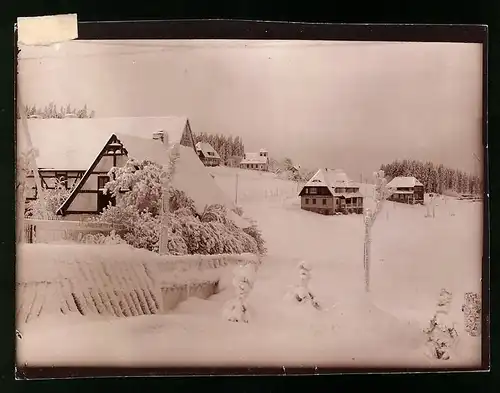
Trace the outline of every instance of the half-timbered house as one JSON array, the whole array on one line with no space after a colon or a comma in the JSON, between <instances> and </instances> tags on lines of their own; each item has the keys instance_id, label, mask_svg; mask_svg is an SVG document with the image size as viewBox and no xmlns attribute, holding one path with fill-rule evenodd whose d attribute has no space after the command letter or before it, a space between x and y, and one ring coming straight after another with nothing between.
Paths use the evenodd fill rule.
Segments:
<instances>
[{"instance_id":1,"label":"half-timbered house","mask_svg":"<svg viewBox=\"0 0 500 393\"><path fill-rule=\"evenodd\" d=\"M194 200L196 208L201 213L208 204L222 204L228 208L230 217L241 227L250 225L231 211L235 206L217 185L197 156L194 140L189 123L186 118L169 117L139 118L50 119L30 122L29 129L34 146L39 152L37 164L41 170L46 167L39 165L46 162L40 158L48 159L50 168L55 168L54 173L63 167L77 168L81 176L74 185L69 196L56 213L63 219L80 220L99 213L107 206L116 202L111 195L103 192L105 184L110 180L108 174L111 168L123 166L129 158L153 161L165 167L169 165L172 151L179 151L172 182L172 186L184 192Z\"/></svg>"},{"instance_id":2,"label":"half-timbered house","mask_svg":"<svg viewBox=\"0 0 500 393\"><path fill-rule=\"evenodd\" d=\"M319 169L316 173L304 186L300 192L301 202L301 209L325 215L332 215L336 213L344 213L342 214L354 213L361 214L363 211L363 197L359 190L359 185L350 180L344 171L339 169Z\"/></svg>"},{"instance_id":3,"label":"half-timbered house","mask_svg":"<svg viewBox=\"0 0 500 393\"><path fill-rule=\"evenodd\" d=\"M391 189L391 194L388 200L402 203L413 204L424 204L424 186L419 180L414 177L401 177L394 177L387 185L388 188Z\"/></svg>"}]
</instances>

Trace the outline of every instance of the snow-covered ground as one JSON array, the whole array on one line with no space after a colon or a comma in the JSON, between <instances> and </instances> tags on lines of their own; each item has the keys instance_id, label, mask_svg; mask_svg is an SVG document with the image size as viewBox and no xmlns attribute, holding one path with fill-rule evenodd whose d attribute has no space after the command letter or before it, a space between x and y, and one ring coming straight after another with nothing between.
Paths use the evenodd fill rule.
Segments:
<instances>
[{"instance_id":1,"label":"snow-covered ground","mask_svg":"<svg viewBox=\"0 0 500 393\"><path fill-rule=\"evenodd\" d=\"M35 320L24 327L18 349L18 362L34 365L209 366L382 366L407 367L480 365L480 338L469 337L464 331L461 308L464 292L481 292L482 204L454 200L440 201L434 218L425 218L427 208L387 202L373 227L371 293L365 295L363 276L363 215L323 216L301 210L297 183L276 179L272 174L225 168L209 168L217 182L230 197L236 199L236 180L238 185L238 202L246 214L257 221L267 242L268 253L257 274L257 280L249 298L249 324L224 321L222 310L226 301L235 296L230 287L206 300L190 298L168 314L96 320L78 316ZM454 295L451 314L460 336L455 355L448 361L432 361L423 355L425 337L422 332L434 314L437 298L442 287L448 288ZM312 265L310 288L323 309L317 310L307 304L297 305L286 297L291 287L299 282L298 262L305 260ZM363 185L361 192L371 196L371 186Z\"/></svg>"}]
</instances>

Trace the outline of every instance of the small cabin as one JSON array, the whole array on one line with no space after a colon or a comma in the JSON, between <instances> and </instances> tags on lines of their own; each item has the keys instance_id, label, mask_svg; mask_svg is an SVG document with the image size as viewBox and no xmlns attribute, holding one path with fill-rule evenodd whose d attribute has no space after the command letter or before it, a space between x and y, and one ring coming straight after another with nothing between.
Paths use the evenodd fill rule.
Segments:
<instances>
[{"instance_id":1,"label":"small cabin","mask_svg":"<svg viewBox=\"0 0 500 393\"><path fill-rule=\"evenodd\" d=\"M209 143L205 142L198 142L196 145L196 151L198 156L205 166L208 166L212 167L220 165L221 157Z\"/></svg>"},{"instance_id":2,"label":"small cabin","mask_svg":"<svg viewBox=\"0 0 500 393\"><path fill-rule=\"evenodd\" d=\"M265 149L260 149L259 153L244 153L244 156L239 165L240 168L244 169L248 169L260 171L269 171L269 162L268 151Z\"/></svg>"},{"instance_id":3,"label":"small cabin","mask_svg":"<svg viewBox=\"0 0 500 393\"><path fill-rule=\"evenodd\" d=\"M344 214L363 214L363 197L359 190L359 185L350 180L344 171L340 169L330 169L326 168L318 170L314 176L305 184L299 194L301 198L301 209L312 212L325 215Z\"/></svg>"},{"instance_id":4,"label":"small cabin","mask_svg":"<svg viewBox=\"0 0 500 393\"><path fill-rule=\"evenodd\" d=\"M425 192L423 184L417 179L414 177L404 177L400 176L392 179L387 185L388 188L391 189L391 195L388 200L401 203L412 204L424 204L424 194Z\"/></svg>"}]
</instances>

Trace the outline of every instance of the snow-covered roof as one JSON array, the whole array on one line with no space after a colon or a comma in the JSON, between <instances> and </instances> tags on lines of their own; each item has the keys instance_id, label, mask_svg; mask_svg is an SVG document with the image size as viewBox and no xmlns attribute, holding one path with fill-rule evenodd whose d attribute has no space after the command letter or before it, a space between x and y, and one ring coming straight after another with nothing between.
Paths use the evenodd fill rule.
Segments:
<instances>
[{"instance_id":1,"label":"snow-covered roof","mask_svg":"<svg viewBox=\"0 0 500 393\"><path fill-rule=\"evenodd\" d=\"M29 133L34 147L38 150L37 165L41 169L68 170L85 170L89 167L112 134L125 134L150 139L155 132L162 130L168 137L168 143L172 144L179 143L181 139L188 120L184 117L124 117L80 119L67 118L63 119L39 119L27 120ZM18 132L22 134L22 122L18 120Z\"/></svg>"},{"instance_id":2,"label":"snow-covered roof","mask_svg":"<svg viewBox=\"0 0 500 393\"><path fill-rule=\"evenodd\" d=\"M423 184L414 177L407 177L399 176L401 177L396 177L390 181L387 185L387 187L392 188L411 188L417 186L423 186Z\"/></svg>"},{"instance_id":3,"label":"snow-covered roof","mask_svg":"<svg viewBox=\"0 0 500 393\"><path fill-rule=\"evenodd\" d=\"M346 173L341 169L319 169L316 173L305 185L305 187L315 186L318 187L327 187L331 189L338 187L358 187L358 185L350 180Z\"/></svg>"},{"instance_id":4,"label":"snow-covered roof","mask_svg":"<svg viewBox=\"0 0 500 393\"><path fill-rule=\"evenodd\" d=\"M47 151L64 158L71 159L71 153L78 156L78 160L63 162L67 166L69 162L73 167L53 167L57 169L73 169L88 170L112 135L116 136L124 146L128 153L129 158L153 161L168 168L170 161L170 154L172 146L180 141L182 134L169 134L169 142L168 146L158 140L152 138L152 130L156 130L159 121L145 120L145 127L139 127L139 120L136 124L138 127L121 127L119 132L110 133L106 127L83 127L77 126L73 128L55 127L56 131L60 136L63 131L70 130L71 134L84 145L84 154L79 150L77 144L68 142L56 145L57 149L51 150L47 149L48 145L44 143L39 159L50 160L47 156ZM227 207L229 217L241 228L249 227L250 223L232 211L236 207L218 186L192 148L177 144L179 148L179 155L172 180L172 186L186 193L194 202L198 212L202 213L207 205L220 204ZM42 128L34 127L36 131L31 135L51 135L52 129L46 126ZM57 157L49 161L52 165L61 163ZM63 122L67 120L54 119L54 122ZM139 132L146 128L148 132ZM63 149L70 148L69 153ZM55 139L49 138L55 144ZM124 120L120 118L119 123ZM38 123L44 120L37 120ZM87 121L78 119L77 121ZM135 119L131 119L134 124Z\"/></svg>"},{"instance_id":5,"label":"snow-covered roof","mask_svg":"<svg viewBox=\"0 0 500 393\"><path fill-rule=\"evenodd\" d=\"M245 158L241 159L241 164L265 164L268 162L268 158L264 156L261 156L260 153L245 153Z\"/></svg>"},{"instance_id":6,"label":"snow-covered roof","mask_svg":"<svg viewBox=\"0 0 500 393\"><path fill-rule=\"evenodd\" d=\"M194 200L196 209L201 214L207 205L216 204L224 205L228 210L228 216L241 228L249 227L250 223L232 211L235 207L234 203L230 199L215 182L208 170L203 164L192 149L184 146L180 146L179 153L179 157L176 163L172 184L173 187L184 192Z\"/></svg>"},{"instance_id":7,"label":"snow-covered roof","mask_svg":"<svg viewBox=\"0 0 500 393\"><path fill-rule=\"evenodd\" d=\"M210 144L206 142L198 142L196 145L196 149L197 151L201 151L205 157L218 158L220 159L220 156Z\"/></svg>"}]
</instances>

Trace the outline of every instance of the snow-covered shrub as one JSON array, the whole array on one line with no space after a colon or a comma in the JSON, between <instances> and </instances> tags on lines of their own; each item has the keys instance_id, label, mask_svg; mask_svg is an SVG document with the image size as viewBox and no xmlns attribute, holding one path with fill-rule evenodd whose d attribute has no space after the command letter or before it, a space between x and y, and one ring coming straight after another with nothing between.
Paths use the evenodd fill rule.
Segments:
<instances>
[{"instance_id":1,"label":"snow-covered shrub","mask_svg":"<svg viewBox=\"0 0 500 393\"><path fill-rule=\"evenodd\" d=\"M182 248L186 247L188 254L219 254L226 253L230 254L249 253L258 253L258 249L257 242L227 218L227 213L225 207L219 205L215 205L207 208L201 216L193 215L189 209L183 208L171 213L169 217L171 227L173 232L180 235L184 241L180 243ZM168 250L180 256L179 250L173 249Z\"/></svg>"},{"instance_id":2,"label":"snow-covered shrub","mask_svg":"<svg viewBox=\"0 0 500 393\"><path fill-rule=\"evenodd\" d=\"M160 217L147 211L140 212L133 206L128 206L119 205L106 207L99 217L99 221L111 224L119 227L117 234L129 244L136 248L143 248L152 251L158 251L158 245L160 225Z\"/></svg>"},{"instance_id":3,"label":"snow-covered shrub","mask_svg":"<svg viewBox=\"0 0 500 393\"><path fill-rule=\"evenodd\" d=\"M471 292L467 292L464 296L464 303L462 306L462 311L464 314L464 321L465 331L471 336L475 337L480 335L481 331L481 299L478 293Z\"/></svg>"},{"instance_id":4,"label":"snow-covered shrub","mask_svg":"<svg viewBox=\"0 0 500 393\"><path fill-rule=\"evenodd\" d=\"M194 201L190 198L183 192L175 189L171 189L170 191L169 204L169 208L170 212L179 211L184 208L192 215L197 215L195 206Z\"/></svg>"},{"instance_id":5,"label":"snow-covered shrub","mask_svg":"<svg viewBox=\"0 0 500 393\"><path fill-rule=\"evenodd\" d=\"M43 193L35 200L31 201L27 204L25 216L28 218L45 220L50 219L56 219L56 212L63 202L67 199L71 192L71 191L66 188L64 181L60 179L56 179L54 189L45 189Z\"/></svg>"},{"instance_id":6,"label":"snow-covered shrub","mask_svg":"<svg viewBox=\"0 0 500 393\"><path fill-rule=\"evenodd\" d=\"M267 249L265 245L265 241L262 235L261 231L258 227L256 222L252 220L251 222L251 226L243 229L245 233L253 238L257 244L258 252L260 255L264 255L267 253ZM233 211L240 216L243 216L244 212L242 206L237 206Z\"/></svg>"},{"instance_id":7,"label":"snow-covered shrub","mask_svg":"<svg viewBox=\"0 0 500 393\"><path fill-rule=\"evenodd\" d=\"M255 222L252 222L250 227L243 229L243 231L254 239L257 245L258 252L260 255L264 255L267 253L267 249L265 245L265 241L262 235L262 233Z\"/></svg>"},{"instance_id":8,"label":"snow-covered shrub","mask_svg":"<svg viewBox=\"0 0 500 393\"><path fill-rule=\"evenodd\" d=\"M300 283L294 288L293 295L294 300L302 304L310 303L314 308L319 309L321 308L315 297L310 290L309 284L311 277L311 272L312 268L310 264L305 261L303 261L298 264Z\"/></svg>"},{"instance_id":9,"label":"snow-covered shrub","mask_svg":"<svg viewBox=\"0 0 500 393\"><path fill-rule=\"evenodd\" d=\"M165 184L168 177L161 166L149 161L141 161L129 160L123 168L112 168L109 176L115 178L106 185L106 190L117 197L117 204L106 208L100 216L99 221L121 226L116 233L132 246L158 252L162 225L164 229L163 234L166 238L163 253L174 255L199 254L212 254L259 253L263 248L263 241L256 227L247 233L235 225L228 217L226 208L221 205L209 205L200 216L196 211L194 201L182 191L171 188L166 189ZM168 192L168 206L162 211L163 192Z\"/></svg>"},{"instance_id":10,"label":"snow-covered shrub","mask_svg":"<svg viewBox=\"0 0 500 393\"><path fill-rule=\"evenodd\" d=\"M228 321L235 322L241 322L248 323L248 313L247 298L253 288L255 277L255 269L250 265L246 265L235 268L233 282L236 292L236 298L229 301L224 305L223 314Z\"/></svg>"},{"instance_id":11,"label":"snow-covered shrub","mask_svg":"<svg viewBox=\"0 0 500 393\"><path fill-rule=\"evenodd\" d=\"M427 337L426 350L426 355L435 359L446 360L450 359L452 349L458 337L458 334L455 328L455 323L449 319L449 311L452 299L452 293L443 288L440 293L439 299L437 305L437 310L430 322L430 326L423 330Z\"/></svg>"},{"instance_id":12,"label":"snow-covered shrub","mask_svg":"<svg viewBox=\"0 0 500 393\"><path fill-rule=\"evenodd\" d=\"M126 241L117 234L113 229L109 235L104 235L103 233L91 234L87 234L81 237L80 242L87 244L115 245L120 244L126 244Z\"/></svg>"}]
</instances>

